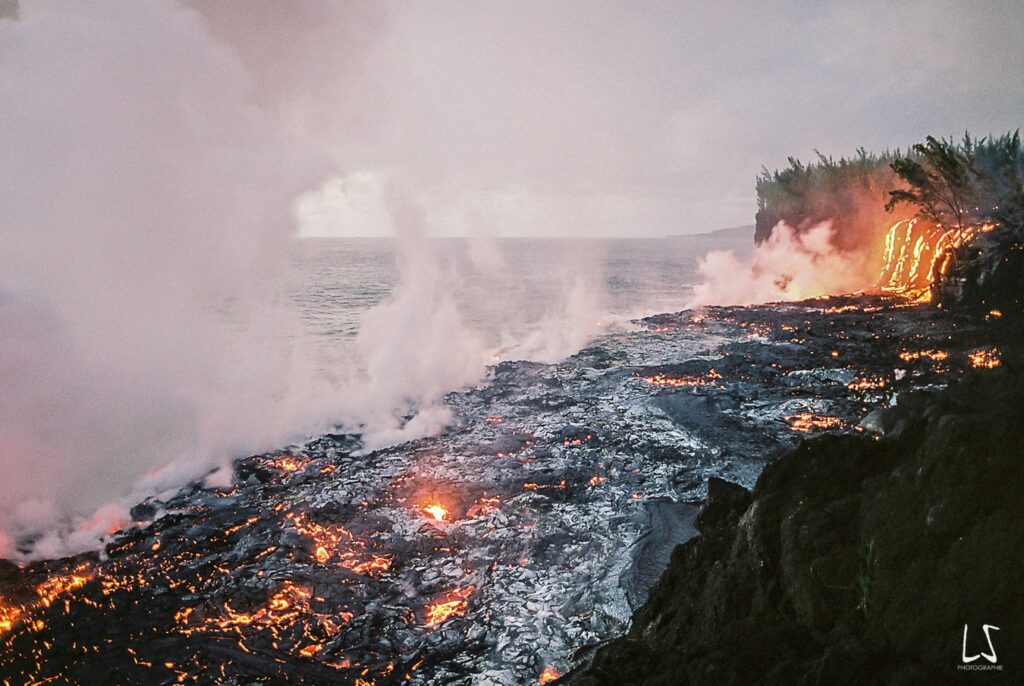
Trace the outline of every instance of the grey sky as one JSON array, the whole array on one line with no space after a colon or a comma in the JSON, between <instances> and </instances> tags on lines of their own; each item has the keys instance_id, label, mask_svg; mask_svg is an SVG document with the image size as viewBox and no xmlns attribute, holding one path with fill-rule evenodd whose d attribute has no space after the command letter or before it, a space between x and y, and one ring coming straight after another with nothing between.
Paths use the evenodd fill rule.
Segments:
<instances>
[{"instance_id":1,"label":"grey sky","mask_svg":"<svg viewBox=\"0 0 1024 686\"><path fill-rule=\"evenodd\" d=\"M1024 4L1019 0L992 2L605 2L597 0L552 2L344 2L299 0L293 3L183 0L200 11L214 39L229 46L249 71L255 102L278 113L282 125L311 139L330 159L334 178L298 203L303 234L380 234L389 231L384 196L394 186L420 200L433 233L521 235L662 235L704 231L753 221L755 176L761 167L784 165L787 155L809 158L815 149L834 155L912 144L926 135L1001 132L1020 126L1024 109Z\"/></svg>"}]
</instances>

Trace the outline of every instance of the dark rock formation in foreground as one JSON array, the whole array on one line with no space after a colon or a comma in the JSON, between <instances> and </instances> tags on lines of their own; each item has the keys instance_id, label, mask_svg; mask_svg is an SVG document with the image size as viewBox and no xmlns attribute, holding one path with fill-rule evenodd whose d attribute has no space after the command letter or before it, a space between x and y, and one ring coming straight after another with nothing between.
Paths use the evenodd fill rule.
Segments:
<instances>
[{"instance_id":1,"label":"dark rock formation in foreground","mask_svg":"<svg viewBox=\"0 0 1024 686\"><path fill-rule=\"evenodd\" d=\"M805 441L794 452L765 468L752 493L720 480L711 484L707 506L696 522L701 535L674 550L670 566L644 606L636 612L630 633L599 650L589 670L571 681L578 686L609 684L939 684L971 679L978 683L1024 683L1024 441L1024 380L1018 358L995 369L978 369L939 394L910 396L878 418L885 435L825 435ZM967 626L966 656L990 652L982 628L989 624L997 664L982 656L964 666L964 631Z\"/></svg>"}]
</instances>

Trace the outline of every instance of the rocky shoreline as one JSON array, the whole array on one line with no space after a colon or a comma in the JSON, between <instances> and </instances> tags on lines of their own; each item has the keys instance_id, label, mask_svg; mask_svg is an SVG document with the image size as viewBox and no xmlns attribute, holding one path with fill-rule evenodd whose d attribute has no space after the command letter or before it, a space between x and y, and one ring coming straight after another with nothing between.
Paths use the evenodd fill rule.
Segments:
<instances>
[{"instance_id":1,"label":"rocky shoreline","mask_svg":"<svg viewBox=\"0 0 1024 686\"><path fill-rule=\"evenodd\" d=\"M628 677L600 671L611 660L638 679L676 653L658 623L635 645L636 630L678 597L675 588L703 588L702 576L669 581L679 570L680 551L626 638L599 649L624 631L669 561L673 546L693 536L693 516L710 491L712 507L695 522L702 535L680 550L731 547L743 491L724 482L753 487L760 474L788 473L776 460L811 435L881 447L902 429L905 408L974 369L975 360L998 359L1002 319L914 306L902 298L855 295L753 307L718 307L651 317L629 332L606 336L557 365L510 361L496 366L486 384L447 396L454 421L441 435L376 451L362 451L358 436L337 434L236 461L231 486L188 485L169 498L147 500L132 510L133 526L113 535L104 551L58 560L0 565L0 677L13 683L132 684L168 683L279 684L339 683L441 685L546 683L598 656L591 677L615 684ZM825 607L846 607L849 560L814 568L826 584L844 587ZM728 576L719 590L728 599ZM866 438L842 438L847 430Z\"/></svg>"},{"instance_id":2,"label":"rocky shoreline","mask_svg":"<svg viewBox=\"0 0 1024 686\"><path fill-rule=\"evenodd\" d=\"M670 565L645 604L635 613L629 633L599 650L589 669L565 679L576 686L623 684L896 684L947 683L972 678L991 683L1019 683L1024 669L1024 527L1024 476L1020 432L1024 422L1024 376L1016 344L1021 340L1019 327L1002 321L990 330L991 342L999 345L1001 364L993 369L983 363L943 390L906 394L895 407L874 412L863 423L879 433L816 436L765 468L752 491L718 479L709 484L707 504L695 523L701 535L675 549ZM1000 628L991 632L997 662L982 658L964 662L964 632L967 627L967 658L988 650L981 628L986 624Z\"/></svg>"}]
</instances>

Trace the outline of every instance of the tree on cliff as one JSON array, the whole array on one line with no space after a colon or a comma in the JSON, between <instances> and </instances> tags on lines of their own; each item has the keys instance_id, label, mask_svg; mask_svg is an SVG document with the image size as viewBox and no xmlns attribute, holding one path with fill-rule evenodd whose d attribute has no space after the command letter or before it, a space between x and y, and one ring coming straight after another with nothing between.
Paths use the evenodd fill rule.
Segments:
<instances>
[{"instance_id":1,"label":"tree on cliff","mask_svg":"<svg viewBox=\"0 0 1024 686\"><path fill-rule=\"evenodd\" d=\"M916 205L919 216L940 226L946 230L959 232L976 218L979 210L976 183L981 176L974 165L974 150L978 144L965 134L964 142L960 146L952 141L928 136L925 143L916 144L911 148L912 156L897 157L891 164L893 170L909 187L889 191L890 198L885 207L888 212L903 202Z\"/></svg>"}]
</instances>

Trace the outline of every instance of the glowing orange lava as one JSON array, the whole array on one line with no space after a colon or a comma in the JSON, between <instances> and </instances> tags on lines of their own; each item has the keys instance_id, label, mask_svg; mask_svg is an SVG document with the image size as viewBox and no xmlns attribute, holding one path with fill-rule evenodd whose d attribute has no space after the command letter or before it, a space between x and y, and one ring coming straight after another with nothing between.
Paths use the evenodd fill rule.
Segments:
<instances>
[{"instance_id":1,"label":"glowing orange lava","mask_svg":"<svg viewBox=\"0 0 1024 686\"><path fill-rule=\"evenodd\" d=\"M428 515L436 521L440 522L445 521L448 515L448 510L443 506L437 503L431 503L422 507L422 510Z\"/></svg>"},{"instance_id":2,"label":"glowing orange lava","mask_svg":"<svg viewBox=\"0 0 1024 686\"><path fill-rule=\"evenodd\" d=\"M975 368L981 368L992 369L1000 366L1001 362L1001 355L998 349L989 347L990 348L980 348L969 352L968 355L971 366Z\"/></svg>"},{"instance_id":3,"label":"glowing orange lava","mask_svg":"<svg viewBox=\"0 0 1024 686\"><path fill-rule=\"evenodd\" d=\"M311 539L313 546L313 555L317 562L324 564L334 560L343 567L363 576L379 576L390 569L391 557L371 553L369 549L371 542L357 538L344 527L334 524L325 525L311 520L308 515L292 512L288 512L285 517L299 533Z\"/></svg>"},{"instance_id":4,"label":"glowing orange lava","mask_svg":"<svg viewBox=\"0 0 1024 686\"><path fill-rule=\"evenodd\" d=\"M544 668L539 677L539 684L547 684L557 679L561 676L561 673L552 667L549 666Z\"/></svg>"},{"instance_id":5,"label":"glowing orange lava","mask_svg":"<svg viewBox=\"0 0 1024 686\"><path fill-rule=\"evenodd\" d=\"M467 510L467 517L471 518L483 516L498 511L500 504L500 496L493 496L491 497L482 497Z\"/></svg>"},{"instance_id":6,"label":"glowing orange lava","mask_svg":"<svg viewBox=\"0 0 1024 686\"><path fill-rule=\"evenodd\" d=\"M843 423L840 418L809 413L799 413L784 418L791 430L807 433L816 430L824 430L841 427Z\"/></svg>"},{"instance_id":7,"label":"glowing orange lava","mask_svg":"<svg viewBox=\"0 0 1024 686\"><path fill-rule=\"evenodd\" d=\"M959 231L948 230L914 219L896 221L886 232L881 271L876 285L883 291L901 295L918 302L928 302L931 298L931 285L941 276L947 273L954 258L954 251L974 239L978 234L989 232L995 227L991 224L965 227Z\"/></svg>"},{"instance_id":8,"label":"glowing orange lava","mask_svg":"<svg viewBox=\"0 0 1024 686\"><path fill-rule=\"evenodd\" d=\"M456 589L448 592L444 600L430 605L426 608L426 627L435 626L453 617L465 615L468 604L467 600L476 590L475 586L469 586L464 589Z\"/></svg>"},{"instance_id":9,"label":"glowing orange lava","mask_svg":"<svg viewBox=\"0 0 1024 686\"><path fill-rule=\"evenodd\" d=\"M883 378L877 377L865 377L856 380L847 385L848 390L859 391L874 390L883 388L887 385L887 381Z\"/></svg>"},{"instance_id":10,"label":"glowing orange lava","mask_svg":"<svg viewBox=\"0 0 1024 686\"><path fill-rule=\"evenodd\" d=\"M38 585L35 590L37 600L20 603L8 602L0 596L0 635L8 632L15 628L19 623L28 619L34 610L41 608L48 608L63 596L85 585L91 579L91 571L85 566L77 568L74 573L67 575L61 575L49 578ZM40 630L45 626L40 619L26 625L34 631Z\"/></svg>"},{"instance_id":11,"label":"glowing orange lava","mask_svg":"<svg viewBox=\"0 0 1024 686\"><path fill-rule=\"evenodd\" d=\"M643 381L651 385L662 387L686 387L707 386L714 385L716 380L722 377L716 370L711 369L707 374L701 377L693 376L689 375L677 376L661 373L642 377Z\"/></svg>"},{"instance_id":12,"label":"glowing orange lava","mask_svg":"<svg viewBox=\"0 0 1024 686\"><path fill-rule=\"evenodd\" d=\"M930 349L929 350L913 351L901 351L898 356L903 362L912 362L921 359L929 359L933 361L941 361L948 358L948 352L940 350Z\"/></svg>"}]
</instances>

